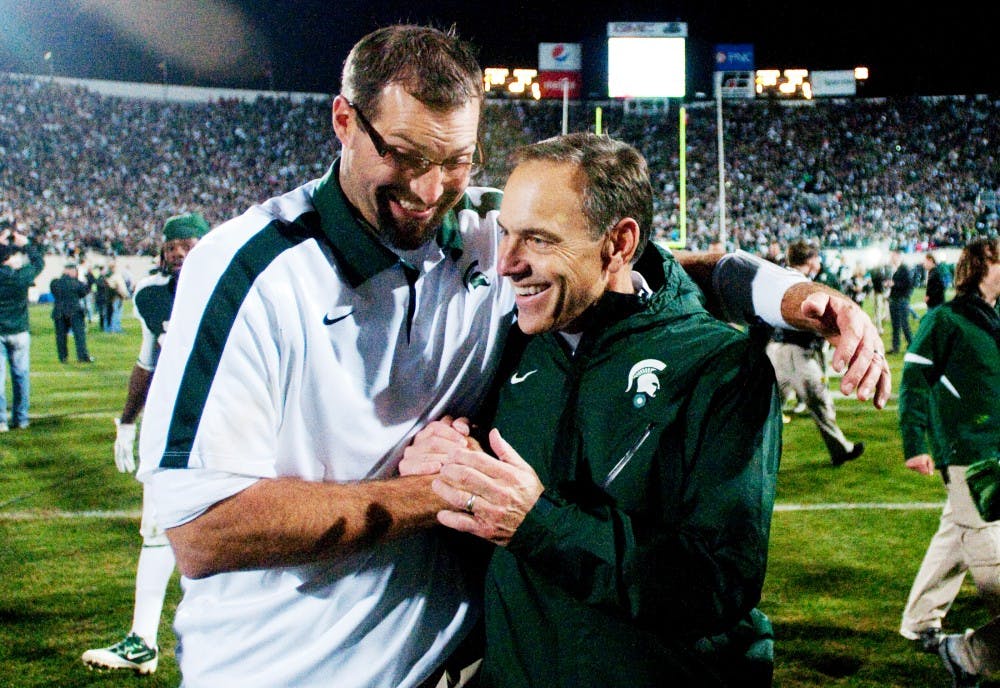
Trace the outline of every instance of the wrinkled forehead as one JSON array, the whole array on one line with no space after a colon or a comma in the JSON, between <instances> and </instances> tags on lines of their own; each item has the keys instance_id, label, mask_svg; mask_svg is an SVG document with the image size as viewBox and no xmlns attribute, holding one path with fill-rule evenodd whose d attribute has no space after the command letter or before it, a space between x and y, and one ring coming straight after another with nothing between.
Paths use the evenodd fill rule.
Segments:
<instances>
[{"instance_id":1,"label":"wrinkled forehead","mask_svg":"<svg viewBox=\"0 0 1000 688\"><path fill-rule=\"evenodd\" d=\"M389 85L380 95L380 106L376 115L365 112L371 126L375 127L379 136L391 145L408 145L421 148L425 147L435 155L449 155L474 148L478 140L480 120L480 103L471 99L458 106L440 109L430 107L396 85Z\"/></svg>"}]
</instances>

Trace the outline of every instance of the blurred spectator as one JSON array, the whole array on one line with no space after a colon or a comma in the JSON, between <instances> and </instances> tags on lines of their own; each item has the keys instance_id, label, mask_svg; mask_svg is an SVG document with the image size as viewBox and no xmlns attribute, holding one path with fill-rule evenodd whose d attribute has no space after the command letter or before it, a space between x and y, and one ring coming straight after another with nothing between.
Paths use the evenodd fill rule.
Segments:
<instances>
[{"instance_id":1,"label":"blurred spectator","mask_svg":"<svg viewBox=\"0 0 1000 688\"><path fill-rule=\"evenodd\" d=\"M68 359L68 333L72 332L78 362L87 363L93 362L93 358L89 355L86 340L86 327L84 299L89 290L87 284L79 279L78 266L74 261L68 261L65 265L61 276L51 281L50 290L53 297L53 307L51 315L53 320L57 353L60 363L66 363Z\"/></svg>"},{"instance_id":2,"label":"blurred spectator","mask_svg":"<svg viewBox=\"0 0 1000 688\"><path fill-rule=\"evenodd\" d=\"M115 258L112 257L106 267L100 283L104 287L107 301L105 305L107 312L107 323L106 332L115 333L122 333L122 316L125 300L129 299L131 295L126 279Z\"/></svg>"},{"instance_id":3,"label":"blurred spectator","mask_svg":"<svg viewBox=\"0 0 1000 688\"><path fill-rule=\"evenodd\" d=\"M923 267L926 274L925 281L926 288L925 293L925 302L927 306L928 312L944 303L945 299L945 285L936 258L933 253L926 253L923 260Z\"/></svg>"},{"instance_id":4,"label":"blurred spectator","mask_svg":"<svg viewBox=\"0 0 1000 688\"><path fill-rule=\"evenodd\" d=\"M28 291L44 267L44 261L40 248L13 227L8 226L0 230L0 432L6 432L11 428L27 428L29 424L30 390L30 344L28 298ZM5 394L7 366L11 373L12 391L11 407L9 411Z\"/></svg>"},{"instance_id":5,"label":"blurred spectator","mask_svg":"<svg viewBox=\"0 0 1000 688\"><path fill-rule=\"evenodd\" d=\"M881 264L872 268L869 273L872 285L873 303L873 321L880 335L884 330L885 320L889 317L888 306L888 286L891 276L891 272L889 266Z\"/></svg>"},{"instance_id":6,"label":"blurred spectator","mask_svg":"<svg viewBox=\"0 0 1000 688\"><path fill-rule=\"evenodd\" d=\"M95 269L94 285L95 297L95 306L99 317L100 327L103 332L109 332L111 325L111 314L112 294L113 290L106 280L107 272L107 266L100 266Z\"/></svg>"},{"instance_id":7,"label":"blurred spectator","mask_svg":"<svg viewBox=\"0 0 1000 688\"><path fill-rule=\"evenodd\" d=\"M84 279L88 287L88 292L84 299L87 322L91 323L96 321L100 323L97 299L97 285L102 273L102 267L96 264L86 268L86 263L81 261L80 266L83 270Z\"/></svg>"},{"instance_id":8,"label":"blurred spectator","mask_svg":"<svg viewBox=\"0 0 1000 688\"><path fill-rule=\"evenodd\" d=\"M771 241L768 245L764 256L766 260L782 266L786 266L785 253L780 242L776 241Z\"/></svg>"},{"instance_id":9,"label":"blurred spectator","mask_svg":"<svg viewBox=\"0 0 1000 688\"><path fill-rule=\"evenodd\" d=\"M913 289L912 271L903 261L900 251L895 250L890 253L890 265L892 269L892 273L889 283L889 309L892 331L892 348L889 353L896 354L900 352L901 338L905 338L908 347L912 338L909 321L910 313L910 301Z\"/></svg>"},{"instance_id":10,"label":"blurred spectator","mask_svg":"<svg viewBox=\"0 0 1000 688\"><path fill-rule=\"evenodd\" d=\"M844 290L860 307L863 307L868 294L872 291L872 279L859 262L855 268Z\"/></svg>"}]
</instances>

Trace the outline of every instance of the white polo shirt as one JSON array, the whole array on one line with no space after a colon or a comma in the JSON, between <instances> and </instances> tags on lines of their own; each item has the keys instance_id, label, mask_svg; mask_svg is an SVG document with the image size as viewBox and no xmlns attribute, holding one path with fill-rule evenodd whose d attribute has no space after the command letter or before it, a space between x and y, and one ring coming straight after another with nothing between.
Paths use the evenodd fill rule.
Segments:
<instances>
[{"instance_id":1,"label":"white polo shirt","mask_svg":"<svg viewBox=\"0 0 1000 688\"><path fill-rule=\"evenodd\" d=\"M146 405L140 441L140 479L149 485L162 525L168 528L192 520L213 504L267 477L294 476L313 481L351 481L393 476L405 446L420 427L443 414L471 415L484 397L512 319L513 295L496 273L498 190L473 188L444 222L437 242L399 256L378 243L353 216L337 182L337 162L324 177L253 208L206 235L187 257L168 331ZM183 579L184 596L174 620L185 687L362 686L392 688L418 685L454 649L478 614L455 555L436 529L339 559L311 565L221 574L198 580Z\"/></svg>"}]
</instances>

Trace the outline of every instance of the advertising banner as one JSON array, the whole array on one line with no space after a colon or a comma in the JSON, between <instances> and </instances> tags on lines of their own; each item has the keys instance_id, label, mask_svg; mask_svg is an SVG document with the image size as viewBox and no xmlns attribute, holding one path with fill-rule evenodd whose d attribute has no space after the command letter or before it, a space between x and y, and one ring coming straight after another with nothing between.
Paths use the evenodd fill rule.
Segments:
<instances>
[{"instance_id":1,"label":"advertising banner","mask_svg":"<svg viewBox=\"0 0 1000 688\"><path fill-rule=\"evenodd\" d=\"M542 99L563 98L564 80L568 88L567 98L572 99L579 99L581 92L581 73L577 71L540 71L537 78Z\"/></svg>"},{"instance_id":2,"label":"advertising banner","mask_svg":"<svg viewBox=\"0 0 1000 688\"><path fill-rule=\"evenodd\" d=\"M857 85L854 70L832 70L830 71L811 71L810 76L813 97L832 96L851 96L856 95Z\"/></svg>"},{"instance_id":3,"label":"advertising banner","mask_svg":"<svg viewBox=\"0 0 1000 688\"><path fill-rule=\"evenodd\" d=\"M581 43L539 43L538 71L542 72L549 71L568 72L581 71Z\"/></svg>"},{"instance_id":4,"label":"advertising banner","mask_svg":"<svg viewBox=\"0 0 1000 688\"><path fill-rule=\"evenodd\" d=\"M687 24L683 22L608 22L607 27L607 37L687 37Z\"/></svg>"},{"instance_id":5,"label":"advertising banner","mask_svg":"<svg viewBox=\"0 0 1000 688\"><path fill-rule=\"evenodd\" d=\"M755 70L754 57L754 48L752 44L718 44L715 48L715 71L751 71Z\"/></svg>"}]
</instances>

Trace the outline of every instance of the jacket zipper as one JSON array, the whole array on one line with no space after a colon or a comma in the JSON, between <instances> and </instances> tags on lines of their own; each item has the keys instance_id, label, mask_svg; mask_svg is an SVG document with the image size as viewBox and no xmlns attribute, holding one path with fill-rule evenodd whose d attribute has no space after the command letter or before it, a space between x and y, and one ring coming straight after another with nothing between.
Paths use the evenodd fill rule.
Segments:
<instances>
[{"instance_id":1,"label":"jacket zipper","mask_svg":"<svg viewBox=\"0 0 1000 688\"><path fill-rule=\"evenodd\" d=\"M653 423L649 423L644 430L644 431L632 447L625 453L608 474L602 484L602 488L606 488L611 484L630 461L642 445L650 436Z\"/></svg>"}]
</instances>

